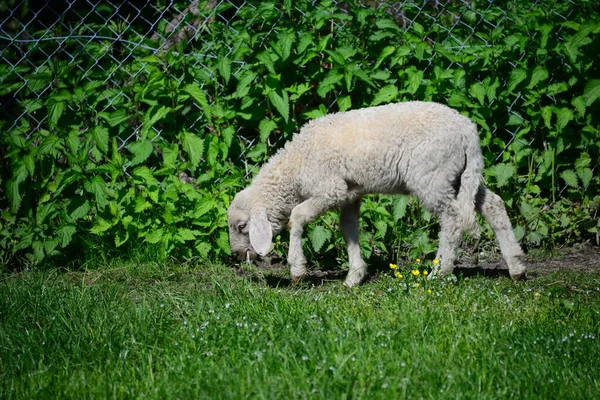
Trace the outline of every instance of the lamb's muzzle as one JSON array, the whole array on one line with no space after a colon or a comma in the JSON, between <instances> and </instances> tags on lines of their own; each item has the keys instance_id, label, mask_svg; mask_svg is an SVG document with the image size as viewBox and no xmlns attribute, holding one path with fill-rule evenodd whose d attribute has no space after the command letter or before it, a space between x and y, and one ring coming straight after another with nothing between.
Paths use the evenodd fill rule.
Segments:
<instances>
[{"instance_id":1,"label":"lamb's muzzle","mask_svg":"<svg viewBox=\"0 0 600 400\"><path fill-rule=\"evenodd\" d=\"M265 164L250 186L236 195L227 211L231 248L234 255L252 258L268 253L273 237L287 221L290 233L288 261L293 279L306 275L306 261L302 249L302 236L305 225L329 209L341 209L340 223L347 246L350 268L344 285L351 287L360 283L366 274L366 265L360 253L358 225L361 196L371 193L398 193L415 195L426 208L439 217L441 229L437 257L442 262L432 275L450 273L453 269L457 250L464 232L470 231L477 236L476 211L480 211L495 232L504 258L508 265L511 276L518 278L526 272L521 260L523 253L515 237L502 200L482 184L483 161L476 126L467 118L447 106L429 102L408 102L368 108L330 115L311 121L281 150Z\"/></svg>"}]
</instances>

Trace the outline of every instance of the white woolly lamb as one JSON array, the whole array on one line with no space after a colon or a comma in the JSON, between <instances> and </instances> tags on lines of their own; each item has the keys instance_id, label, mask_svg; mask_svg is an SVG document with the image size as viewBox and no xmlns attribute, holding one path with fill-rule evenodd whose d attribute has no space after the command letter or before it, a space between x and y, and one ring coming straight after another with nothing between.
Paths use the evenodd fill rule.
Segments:
<instances>
[{"instance_id":1,"label":"white woolly lamb","mask_svg":"<svg viewBox=\"0 0 600 400\"><path fill-rule=\"evenodd\" d=\"M441 228L437 257L441 263L432 275L449 273L453 270L458 246L465 231L477 232L476 211L481 212L495 233L512 278L520 278L526 271L520 259L523 253L515 237L502 200L482 184L483 161L476 126L467 118L449 107L434 102L407 102L367 108L325 116L307 123L293 139L266 163L250 185L235 196L228 210L228 223L232 253L242 259L265 255L270 249L273 235L280 231L287 219L290 233L288 261L293 279L297 280L306 274L306 260L302 250L301 239L305 225L327 210L341 208L341 226L349 257L349 271L344 284L350 288L361 282L366 273L366 265L360 253L358 228L361 197L368 193L415 194L424 207L439 217Z\"/></svg>"}]
</instances>

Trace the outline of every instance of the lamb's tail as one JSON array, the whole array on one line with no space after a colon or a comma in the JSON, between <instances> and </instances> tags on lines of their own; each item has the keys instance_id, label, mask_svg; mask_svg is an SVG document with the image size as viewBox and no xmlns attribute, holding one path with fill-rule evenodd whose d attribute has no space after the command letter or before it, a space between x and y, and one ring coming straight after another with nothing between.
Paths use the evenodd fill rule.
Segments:
<instances>
[{"instance_id":1,"label":"lamb's tail","mask_svg":"<svg viewBox=\"0 0 600 400\"><path fill-rule=\"evenodd\" d=\"M479 139L475 125L473 125L473 132L469 132L464 138L465 159L465 168L460 178L460 186L456 197L458 210L462 218L463 226L463 231L471 233L474 237L478 237L479 233L478 225L476 219L476 197L482 181L483 158L479 143Z\"/></svg>"}]
</instances>

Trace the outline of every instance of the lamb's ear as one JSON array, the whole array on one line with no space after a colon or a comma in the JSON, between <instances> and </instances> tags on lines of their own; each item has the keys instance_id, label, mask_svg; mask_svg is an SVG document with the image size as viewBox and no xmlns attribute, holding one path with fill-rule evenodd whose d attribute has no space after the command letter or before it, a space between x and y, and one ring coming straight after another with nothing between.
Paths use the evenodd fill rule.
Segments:
<instances>
[{"instance_id":1,"label":"lamb's ear","mask_svg":"<svg viewBox=\"0 0 600 400\"><path fill-rule=\"evenodd\" d=\"M249 236L251 245L258 254L262 256L266 255L271 247L272 237L273 234L271 225L267 218L266 208L258 208L251 211L249 225Z\"/></svg>"}]
</instances>

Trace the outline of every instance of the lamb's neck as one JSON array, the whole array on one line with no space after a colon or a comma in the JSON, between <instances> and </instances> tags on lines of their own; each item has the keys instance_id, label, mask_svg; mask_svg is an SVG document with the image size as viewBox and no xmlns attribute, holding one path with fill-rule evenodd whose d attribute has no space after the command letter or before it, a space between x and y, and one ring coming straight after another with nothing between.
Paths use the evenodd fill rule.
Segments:
<instances>
[{"instance_id":1,"label":"lamb's neck","mask_svg":"<svg viewBox=\"0 0 600 400\"><path fill-rule=\"evenodd\" d=\"M294 207L302 202L301 198L297 195L297 191L293 182L293 178L279 175L274 175L268 174L255 183L256 191L261 194L260 202L264 205L267 210L268 218L272 225L274 233L279 232L289 218Z\"/></svg>"}]
</instances>

